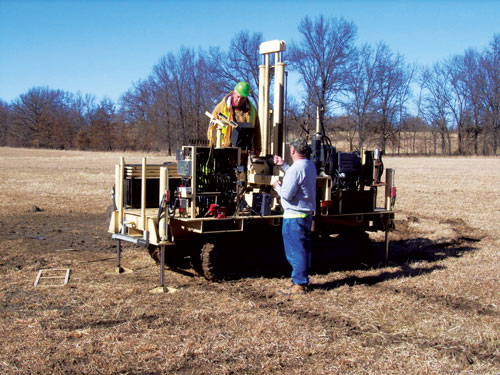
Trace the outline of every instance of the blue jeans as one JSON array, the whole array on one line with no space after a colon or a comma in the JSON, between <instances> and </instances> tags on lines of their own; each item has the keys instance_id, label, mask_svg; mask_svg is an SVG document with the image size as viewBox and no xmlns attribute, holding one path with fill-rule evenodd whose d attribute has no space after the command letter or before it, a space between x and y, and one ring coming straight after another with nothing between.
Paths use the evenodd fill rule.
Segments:
<instances>
[{"instance_id":1,"label":"blue jeans","mask_svg":"<svg viewBox=\"0 0 500 375\"><path fill-rule=\"evenodd\" d=\"M312 241L311 237L312 215L309 215L305 218L295 218L291 219L283 218L282 233L286 257L292 268L291 278L294 283L300 285L307 285L309 282L309 276L311 261L311 255Z\"/></svg>"}]
</instances>

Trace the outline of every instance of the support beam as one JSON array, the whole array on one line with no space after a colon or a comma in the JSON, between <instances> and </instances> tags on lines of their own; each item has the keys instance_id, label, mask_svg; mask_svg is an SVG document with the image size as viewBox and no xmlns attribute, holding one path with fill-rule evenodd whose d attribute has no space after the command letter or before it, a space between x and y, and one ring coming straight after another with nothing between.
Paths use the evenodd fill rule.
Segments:
<instances>
[{"instance_id":1,"label":"support beam","mask_svg":"<svg viewBox=\"0 0 500 375\"><path fill-rule=\"evenodd\" d=\"M161 245L160 248L160 271L160 287L163 288L164 288L164 277L165 259L165 245Z\"/></svg>"},{"instance_id":2,"label":"support beam","mask_svg":"<svg viewBox=\"0 0 500 375\"><path fill-rule=\"evenodd\" d=\"M128 273L132 273L133 272L132 270L121 266L121 240L117 239L116 244L116 264L115 273L120 274Z\"/></svg>"},{"instance_id":3,"label":"support beam","mask_svg":"<svg viewBox=\"0 0 500 375\"><path fill-rule=\"evenodd\" d=\"M387 229L385 232L385 260L386 264L388 262L389 254L389 232Z\"/></svg>"},{"instance_id":4,"label":"support beam","mask_svg":"<svg viewBox=\"0 0 500 375\"><path fill-rule=\"evenodd\" d=\"M388 168L386 170L386 176L385 197L385 209L391 211L393 207L392 206L392 190L394 186L394 169Z\"/></svg>"},{"instance_id":5,"label":"support beam","mask_svg":"<svg viewBox=\"0 0 500 375\"><path fill-rule=\"evenodd\" d=\"M116 265L117 269L120 269L121 267L121 242L122 241L118 240L116 242Z\"/></svg>"}]
</instances>

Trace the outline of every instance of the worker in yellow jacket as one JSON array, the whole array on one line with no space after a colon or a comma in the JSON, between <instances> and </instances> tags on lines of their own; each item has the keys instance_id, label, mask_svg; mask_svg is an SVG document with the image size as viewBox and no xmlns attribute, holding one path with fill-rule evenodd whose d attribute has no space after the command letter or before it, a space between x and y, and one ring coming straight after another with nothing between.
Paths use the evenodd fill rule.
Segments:
<instances>
[{"instance_id":1,"label":"worker in yellow jacket","mask_svg":"<svg viewBox=\"0 0 500 375\"><path fill-rule=\"evenodd\" d=\"M219 118L219 113L221 113L230 121L250 123L254 128L253 146L252 148L255 155L258 156L261 150L261 146L260 125L257 110L248 97L251 91L250 86L247 82L238 82L233 91L227 94L217 105L211 114L216 118ZM221 144L223 148L231 145L230 140L232 129L229 125L222 131L223 137Z\"/></svg>"}]
</instances>

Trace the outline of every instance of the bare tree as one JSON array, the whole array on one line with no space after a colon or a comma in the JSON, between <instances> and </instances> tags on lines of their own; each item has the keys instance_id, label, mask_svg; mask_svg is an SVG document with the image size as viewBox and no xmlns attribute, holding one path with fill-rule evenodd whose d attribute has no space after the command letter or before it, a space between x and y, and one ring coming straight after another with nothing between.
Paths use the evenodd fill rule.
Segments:
<instances>
[{"instance_id":1,"label":"bare tree","mask_svg":"<svg viewBox=\"0 0 500 375\"><path fill-rule=\"evenodd\" d=\"M215 102L213 98L209 97L210 89L213 85L210 82L207 63L201 54L196 54L193 50L182 48L176 56L172 54L168 54L165 61L166 69L169 73L170 80L169 91L169 102L172 109L170 113L171 118L174 119L177 127L175 130L178 136L178 142L185 145L187 141L205 136L206 132L205 124L209 124L204 115L205 111L211 109Z\"/></svg>"},{"instance_id":2,"label":"bare tree","mask_svg":"<svg viewBox=\"0 0 500 375\"><path fill-rule=\"evenodd\" d=\"M435 137L436 132L434 128L430 125L426 118L424 103L425 97L424 98L425 84L425 76L421 68L419 72L420 80L418 86L418 93L415 99L415 104L417 108L417 114L416 118L420 120L422 125L423 140L424 142L422 152L425 155L432 153L436 153L436 135ZM427 135L430 130L430 138L435 141L427 145ZM431 145L435 146L432 152Z\"/></svg>"},{"instance_id":3,"label":"bare tree","mask_svg":"<svg viewBox=\"0 0 500 375\"><path fill-rule=\"evenodd\" d=\"M394 138L397 133L397 126L403 118L405 114L405 107L410 95L410 87L416 68L408 65L404 62L404 57L400 54L393 55L388 46L381 42L378 49L378 59L376 79L376 94L374 102L377 112L377 125L375 131L379 136L381 149L386 151L386 144L389 139Z\"/></svg>"},{"instance_id":4,"label":"bare tree","mask_svg":"<svg viewBox=\"0 0 500 375\"><path fill-rule=\"evenodd\" d=\"M288 100L285 117L286 118L285 135L285 139L289 140L297 136L309 134L308 123L311 121L308 117L303 105L297 102L295 98L293 96Z\"/></svg>"},{"instance_id":5,"label":"bare tree","mask_svg":"<svg viewBox=\"0 0 500 375\"><path fill-rule=\"evenodd\" d=\"M154 109L158 123L159 131L159 138L163 146L171 156L174 148L174 139L173 135L174 123L171 115L170 114L173 110L171 104L170 95L171 79L169 70L167 66L167 60L163 56L153 69L152 79L154 86L155 98Z\"/></svg>"},{"instance_id":6,"label":"bare tree","mask_svg":"<svg viewBox=\"0 0 500 375\"><path fill-rule=\"evenodd\" d=\"M7 144L7 137L9 125L9 115L10 109L9 104L0 99L0 146L6 146Z\"/></svg>"},{"instance_id":7,"label":"bare tree","mask_svg":"<svg viewBox=\"0 0 500 375\"><path fill-rule=\"evenodd\" d=\"M77 131L75 143L77 148L81 150L89 150L93 148L93 146L89 138L89 128L94 122L95 117L98 106L97 100L95 96L90 94L86 94L85 96L78 94L75 101L73 105L74 110L79 114L79 120L77 125L78 131Z\"/></svg>"},{"instance_id":8,"label":"bare tree","mask_svg":"<svg viewBox=\"0 0 500 375\"><path fill-rule=\"evenodd\" d=\"M378 93L379 86L376 83L376 79L377 69L381 55L382 44L378 44L376 52L367 43L360 48L353 51L352 59L349 66L346 84L346 99L344 102L344 106L354 125L352 130L348 129L350 145L352 150L354 137L357 132L358 138L358 150L365 144L367 136L366 131L369 121L373 118L374 106L374 101ZM347 124L351 123L347 120Z\"/></svg>"},{"instance_id":9,"label":"bare tree","mask_svg":"<svg viewBox=\"0 0 500 375\"><path fill-rule=\"evenodd\" d=\"M205 138L208 121L204 113L215 105L214 92L215 84L211 78L207 54L202 51L196 52L192 49L182 47L177 54L170 53L162 57L154 67L153 72L148 79L137 84L121 98L123 118L129 123L136 125L137 136L140 140L139 148L161 148L166 149L170 155L175 149L195 139Z\"/></svg>"},{"instance_id":10,"label":"bare tree","mask_svg":"<svg viewBox=\"0 0 500 375\"><path fill-rule=\"evenodd\" d=\"M160 58L159 62L153 67L153 72L148 79L135 83L133 88L127 91L120 99L122 117L129 126L129 134L135 141L136 147L140 149L148 149L167 148L169 155L174 148L186 143L189 138L193 135L198 111L197 106L199 91L196 80L196 55L194 50L182 47L177 54L170 53Z\"/></svg>"},{"instance_id":11,"label":"bare tree","mask_svg":"<svg viewBox=\"0 0 500 375\"><path fill-rule=\"evenodd\" d=\"M117 127L115 104L108 98L104 98L97 106L93 112L90 125L80 130L77 136L77 141L79 149L88 149L102 151L110 151L115 149L115 145L117 133L115 128Z\"/></svg>"},{"instance_id":12,"label":"bare tree","mask_svg":"<svg viewBox=\"0 0 500 375\"><path fill-rule=\"evenodd\" d=\"M36 87L23 94L13 102L12 109L12 125L9 129L9 136L14 146L50 148L71 148L75 133L75 128L72 123L72 114L71 107L72 95L59 90L53 90L46 87Z\"/></svg>"},{"instance_id":13,"label":"bare tree","mask_svg":"<svg viewBox=\"0 0 500 375\"><path fill-rule=\"evenodd\" d=\"M447 78L447 74L444 68L439 64L434 64L432 69L427 68L423 71L421 79L421 85L425 93L422 108L422 113L429 124L436 129L441 139L441 153L451 155L451 147L448 118L447 104L450 100L449 96L451 95Z\"/></svg>"},{"instance_id":14,"label":"bare tree","mask_svg":"<svg viewBox=\"0 0 500 375\"><path fill-rule=\"evenodd\" d=\"M77 132L78 131L90 125L91 123L97 107L97 100L95 95L89 94L82 95L79 91L74 97L71 107L78 117L75 124Z\"/></svg>"},{"instance_id":15,"label":"bare tree","mask_svg":"<svg viewBox=\"0 0 500 375\"><path fill-rule=\"evenodd\" d=\"M465 76L464 61L464 57L458 55L443 63L444 71L446 75L447 85L449 93L443 97L456 126L458 139L458 152L461 156L466 153L464 146L464 142L467 112L468 108L466 83L469 78Z\"/></svg>"},{"instance_id":16,"label":"bare tree","mask_svg":"<svg viewBox=\"0 0 500 375\"><path fill-rule=\"evenodd\" d=\"M473 153L478 156L479 152L479 136L482 131L482 113L484 112L483 105L481 98L481 88L485 83L484 72L480 66L480 55L475 49L467 49L463 57L462 65L465 95L467 102L467 114L465 125L467 133L472 135L472 143Z\"/></svg>"},{"instance_id":17,"label":"bare tree","mask_svg":"<svg viewBox=\"0 0 500 375\"><path fill-rule=\"evenodd\" d=\"M210 77L209 81L216 82L218 86L218 97L223 95L232 90L237 82L242 81L248 81L252 88L251 97L256 104L258 97L258 86L259 72L258 68L260 63L259 47L263 40L262 33L251 33L246 30L242 30L231 41L228 51L226 52L217 47L210 48L206 59L209 70Z\"/></svg>"},{"instance_id":18,"label":"bare tree","mask_svg":"<svg viewBox=\"0 0 500 375\"><path fill-rule=\"evenodd\" d=\"M155 105L156 99L153 81L151 78L146 80L136 82L133 87L124 94L120 99L121 107L121 113L126 123L130 125L128 130L129 136L133 141L136 148L145 150L158 149L161 147L161 140L158 119L156 118Z\"/></svg>"},{"instance_id":19,"label":"bare tree","mask_svg":"<svg viewBox=\"0 0 500 375\"><path fill-rule=\"evenodd\" d=\"M299 73L302 81L306 88L307 102L312 110L318 107L324 109L320 113L320 121L323 126L323 115L327 114L337 95L344 88L346 79L346 71L349 59L354 47L357 29L354 23L346 21L342 18L326 18L322 15L312 21L307 15L299 24L298 29L303 38L300 42L291 44L288 55L291 67Z\"/></svg>"},{"instance_id":20,"label":"bare tree","mask_svg":"<svg viewBox=\"0 0 500 375\"><path fill-rule=\"evenodd\" d=\"M194 71L195 72L192 91L194 93L193 112L197 115L194 119L194 138L205 138L208 124L208 119L205 115L205 111L211 111L220 99L219 97L215 95L214 83L209 72L210 66L210 62L207 56L203 51L199 51L195 62Z\"/></svg>"},{"instance_id":21,"label":"bare tree","mask_svg":"<svg viewBox=\"0 0 500 375\"><path fill-rule=\"evenodd\" d=\"M483 105L484 112L483 116L486 128L490 134L491 153L496 156L500 139L500 34L495 34L489 48L482 56L479 63L484 75L484 83L481 87L481 98ZM485 144L487 143L485 137Z\"/></svg>"},{"instance_id":22,"label":"bare tree","mask_svg":"<svg viewBox=\"0 0 500 375\"><path fill-rule=\"evenodd\" d=\"M401 130L403 131L398 134L402 139L403 146L403 152L407 154L427 154L427 146L426 141L425 134L428 130L427 125L423 119L419 117L414 116L410 116L405 118L401 124ZM417 147L419 143L417 143L419 136L423 136L424 145L420 145L420 149ZM404 131L405 136L401 135ZM399 148L398 153L399 155Z\"/></svg>"}]
</instances>

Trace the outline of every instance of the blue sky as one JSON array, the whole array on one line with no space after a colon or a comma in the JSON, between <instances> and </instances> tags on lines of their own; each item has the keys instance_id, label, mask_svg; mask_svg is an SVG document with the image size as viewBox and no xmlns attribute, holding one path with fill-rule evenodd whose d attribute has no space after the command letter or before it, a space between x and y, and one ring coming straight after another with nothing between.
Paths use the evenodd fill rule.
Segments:
<instances>
[{"instance_id":1,"label":"blue sky","mask_svg":"<svg viewBox=\"0 0 500 375\"><path fill-rule=\"evenodd\" d=\"M161 56L169 52L177 52L181 46L207 48L214 45L227 49L232 38L239 31L245 29L251 32L263 32L264 40L281 39L288 43L301 37L296 29L299 22L306 14L313 18L320 14L330 17L342 17L355 23L358 28L357 44L384 42L394 51L402 53L407 61L425 65L440 61L471 47L481 49L486 48L496 32L500 34L500 0L416 1L375 1L361 0L339 1L268 1L254 1L86 0L0 0L0 99L9 102L35 86L46 86L75 93L94 94L99 100L106 96L115 101L137 81L147 77Z\"/></svg>"}]
</instances>

